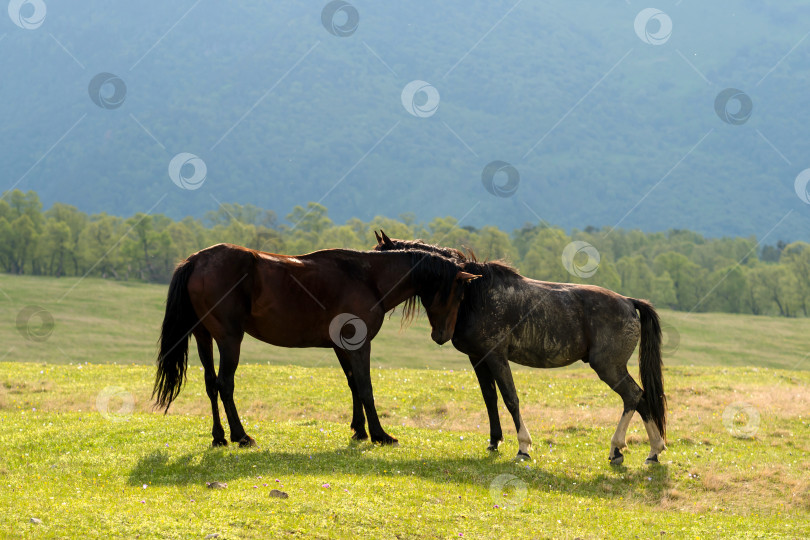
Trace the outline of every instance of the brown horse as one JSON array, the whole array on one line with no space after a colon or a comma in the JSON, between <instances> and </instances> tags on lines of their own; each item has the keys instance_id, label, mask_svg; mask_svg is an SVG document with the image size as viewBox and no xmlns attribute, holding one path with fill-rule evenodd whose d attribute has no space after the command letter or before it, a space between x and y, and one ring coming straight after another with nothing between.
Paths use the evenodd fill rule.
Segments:
<instances>
[{"instance_id":1,"label":"brown horse","mask_svg":"<svg viewBox=\"0 0 810 540\"><path fill-rule=\"evenodd\" d=\"M531 447L531 437L522 419L509 361L535 368L552 368L566 366L580 360L590 365L601 379L622 397L624 408L617 429L611 440L610 461L614 466L622 463L626 432L635 410L640 413L652 447L645 463L657 463L659 454L665 449L666 403L663 384L661 353L661 331L657 313L648 302L623 296L601 287L539 281L523 277L514 269L500 262L479 262L455 249L435 246L419 241L390 240L383 232L375 249L381 251L406 249L440 254L455 259L466 271L483 276L468 287L459 310L452 341L456 349L468 355L480 384L490 422L490 450L496 450L503 439L498 413L496 383L515 424L519 443L518 457L526 458ZM643 391L628 373L626 365L640 339L639 366Z\"/></svg>"},{"instance_id":2,"label":"brown horse","mask_svg":"<svg viewBox=\"0 0 810 540\"><path fill-rule=\"evenodd\" d=\"M375 408L370 375L370 342L380 330L386 312L405 301L404 318L412 316L419 298L425 307L432 327L432 339L440 344L451 339L460 302L467 282L477 277L467 273L454 261L440 255L423 252L366 252L338 249L319 251L300 256L277 255L228 244L219 244L193 254L177 266L170 284L161 335L156 377L153 392L157 405L167 410L180 391L185 378L188 354L188 340L193 333L204 370L206 388L213 414L213 446L227 445L219 414L217 396L221 398L230 428L230 440L242 446L253 446L255 442L245 431L239 419L234 401L234 374L238 366L241 343L245 333L267 343L284 347L333 347L346 376L353 398L352 438L366 440L364 408L372 441L390 445L398 441L383 431ZM215 371L212 339L216 341L220 355L219 372Z\"/></svg>"}]
</instances>

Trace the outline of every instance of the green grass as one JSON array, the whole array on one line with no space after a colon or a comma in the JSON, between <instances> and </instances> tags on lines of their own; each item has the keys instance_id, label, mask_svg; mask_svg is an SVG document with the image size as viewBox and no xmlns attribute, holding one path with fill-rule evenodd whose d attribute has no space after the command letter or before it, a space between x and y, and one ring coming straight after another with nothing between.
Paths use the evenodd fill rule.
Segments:
<instances>
[{"instance_id":1,"label":"green grass","mask_svg":"<svg viewBox=\"0 0 810 540\"><path fill-rule=\"evenodd\" d=\"M153 411L148 400L155 371L151 365L166 287L87 279L56 303L77 281L1 276L0 299L6 323L0 327L0 464L0 537L89 538L203 538L216 532L223 538L329 537L346 538L585 538L662 536L672 538L746 537L797 538L810 536L810 372L768 366L804 368L802 344L808 321L722 315L662 313L680 335L679 348L667 357L666 382L670 405L668 448L660 466L643 466L649 446L639 418L631 424L624 467L607 465L608 444L621 410L620 399L583 364L560 370L515 370L523 415L535 441L531 461L514 462L518 442L507 413L500 411L506 439L499 453L487 454L488 425L478 384L466 358L449 347L438 348L431 343L423 320L400 334L398 318L387 321L373 346L373 385L382 423L402 443L396 448L349 442L350 393L331 351L278 349L249 340L236 379L236 399L244 424L259 448L210 448L210 410L197 357L192 353L188 382L167 416ZM43 342L27 340L14 327L18 311L31 303L47 309L55 319L54 332ZM751 438L733 436L758 416L760 421ZM288 500L268 497L274 487L290 494ZM741 401L750 405L748 416L733 411ZM212 481L228 483L224 490L207 489Z\"/></svg>"},{"instance_id":2,"label":"green grass","mask_svg":"<svg viewBox=\"0 0 810 540\"><path fill-rule=\"evenodd\" d=\"M28 277L0 274L0 300L6 324L0 325L0 361L42 361L50 363L90 362L94 363L153 364L166 294L166 286L150 284L119 282L97 279ZM694 365L755 366L790 369L810 369L810 357L807 342L810 320L764 317L729 314L690 314L661 309L666 339L673 341L665 349L666 365ZM395 315L385 323L372 345L373 366L454 369L468 367L470 362L449 344L439 348L430 340L427 320L423 315L406 329L400 331L400 319ZM246 336L240 362L277 365L338 366L332 350L312 349L284 349L270 346ZM44 342L27 340L15 327L16 314L27 305L38 305L48 311L54 319L53 333ZM40 319L35 316L31 324L35 330L39 325Z\"/></svg>"}]
</instances>

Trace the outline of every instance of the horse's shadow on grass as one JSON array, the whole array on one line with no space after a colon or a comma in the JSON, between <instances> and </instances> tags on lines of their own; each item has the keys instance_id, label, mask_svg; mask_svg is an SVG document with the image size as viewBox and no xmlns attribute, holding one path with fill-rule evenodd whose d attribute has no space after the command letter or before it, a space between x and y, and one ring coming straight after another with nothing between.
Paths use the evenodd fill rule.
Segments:
<instances>
[{"instance_id":1,"label":"horse's shadow on grass","mask_svg":"<svg viewBox=\"0 0 810 540\"><path fill-rule=\"evenodd\" d=\"M246 478L287 478L302 475L322 476L326 483L334 474L367 475L389 475L396 470L401 476L418 477L432 482L489 487L499 475L510 474L522 479L528 489L587 497L635 499L651 503L658 503L672 485L666 465L627 467L611 467L605 463L605 472L585 478L566 472L549 470L540 462L528 466L517 466L515 462L499 460L492 454L483 456L413 459L402 459L395 450L354 444L342 449L330 451L292 453L261 450L235 452L223 449L211 449L188 453L171 460L166 451L159 450L142 457L130 472L128 483L137 486L148 483L153 486L205 486L206 482L216 481L225 482Z\"/></svg>"}]
</instances>

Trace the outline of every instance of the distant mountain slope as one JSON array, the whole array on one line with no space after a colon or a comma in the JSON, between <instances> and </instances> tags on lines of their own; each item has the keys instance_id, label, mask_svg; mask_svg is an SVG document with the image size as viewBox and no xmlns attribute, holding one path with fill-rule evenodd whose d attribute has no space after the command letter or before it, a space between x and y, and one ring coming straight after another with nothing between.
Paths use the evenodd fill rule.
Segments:
<instances>
[{"instance_id":1,"label":"distant mountain slope","mask_svg":"<svg viewBox=\"0 0 810 540\"><path fill-rule=\"evenodd\" d=\"M810 164L809 120L810 41L806 37L810 6L793 0L762 8L760 2L726 0L706 5L664 2L657 6L665 14L640 28L649 45L637 35L633 24L644 4L584 5L578 2L500 2L468 1L332 4L336 30L360 22L342 38L328 32L321 18L326 2L107 2L92 0L78 4L48 2L41 27L23 30L9 17L0 17L0 160L3 164L0 188L35 189L47 205L59 200L89 211L125 215L150 209L177 217L203 214L224 202L250 203L286 214L294 205L322 200L335 220L412 213L423 219L450 214L472 225L494 224L508 229L541 219L567 228L618 224L650 231L683 227L711 235L767 236L767 242L810 238L810 207L796 196L793 179ZM208 174L199 189L184 190L173 184L168 171L172 157L186 151L203 160ZM723 122L715 111L715 97L726 88L739 88L752 100L751 118L737 126ZM495 175L495 187L505 184L508 171L520 177L511 197L491 195L482 183L482 170L498 159L512 166ZM105 71L120 78L127 94L113 96L114 80L103 86L97 106L87 92L92 78ZM429 82L438 94L438 108L421 91L403 105L403 89L413 80ZM26 4L18 23L36 25L35 4ZM180 173L194 184L194 168L188 164Z\"/></svg>"}]
</instances>

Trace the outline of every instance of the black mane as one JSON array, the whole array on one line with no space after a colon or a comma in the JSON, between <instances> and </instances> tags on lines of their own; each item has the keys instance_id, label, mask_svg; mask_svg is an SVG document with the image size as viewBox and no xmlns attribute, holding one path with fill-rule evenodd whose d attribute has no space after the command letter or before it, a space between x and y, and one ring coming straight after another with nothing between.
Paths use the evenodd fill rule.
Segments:
<instances>
[{"instance_id":1,"label":"black mane","mask_svg":"<svg viewBox=\"0 0 810 540\"><path fill-rule=\"evenodd\" d=\"M503 260L483 261L478 261L474 253L470 249L467 254L457 249L430 244L420 240L409 241L405 240L389 239L390 247L386 245L378 245L375 249L379 251L407 250L415 253L419 252L437 254L457 261L464 271L481 277L472 281L466 286L463 304L467 304L471 308L475 308L481 305L486 298L491 286L501 282L521 277L518 271Z\"/></svg>"}]
</instances>

